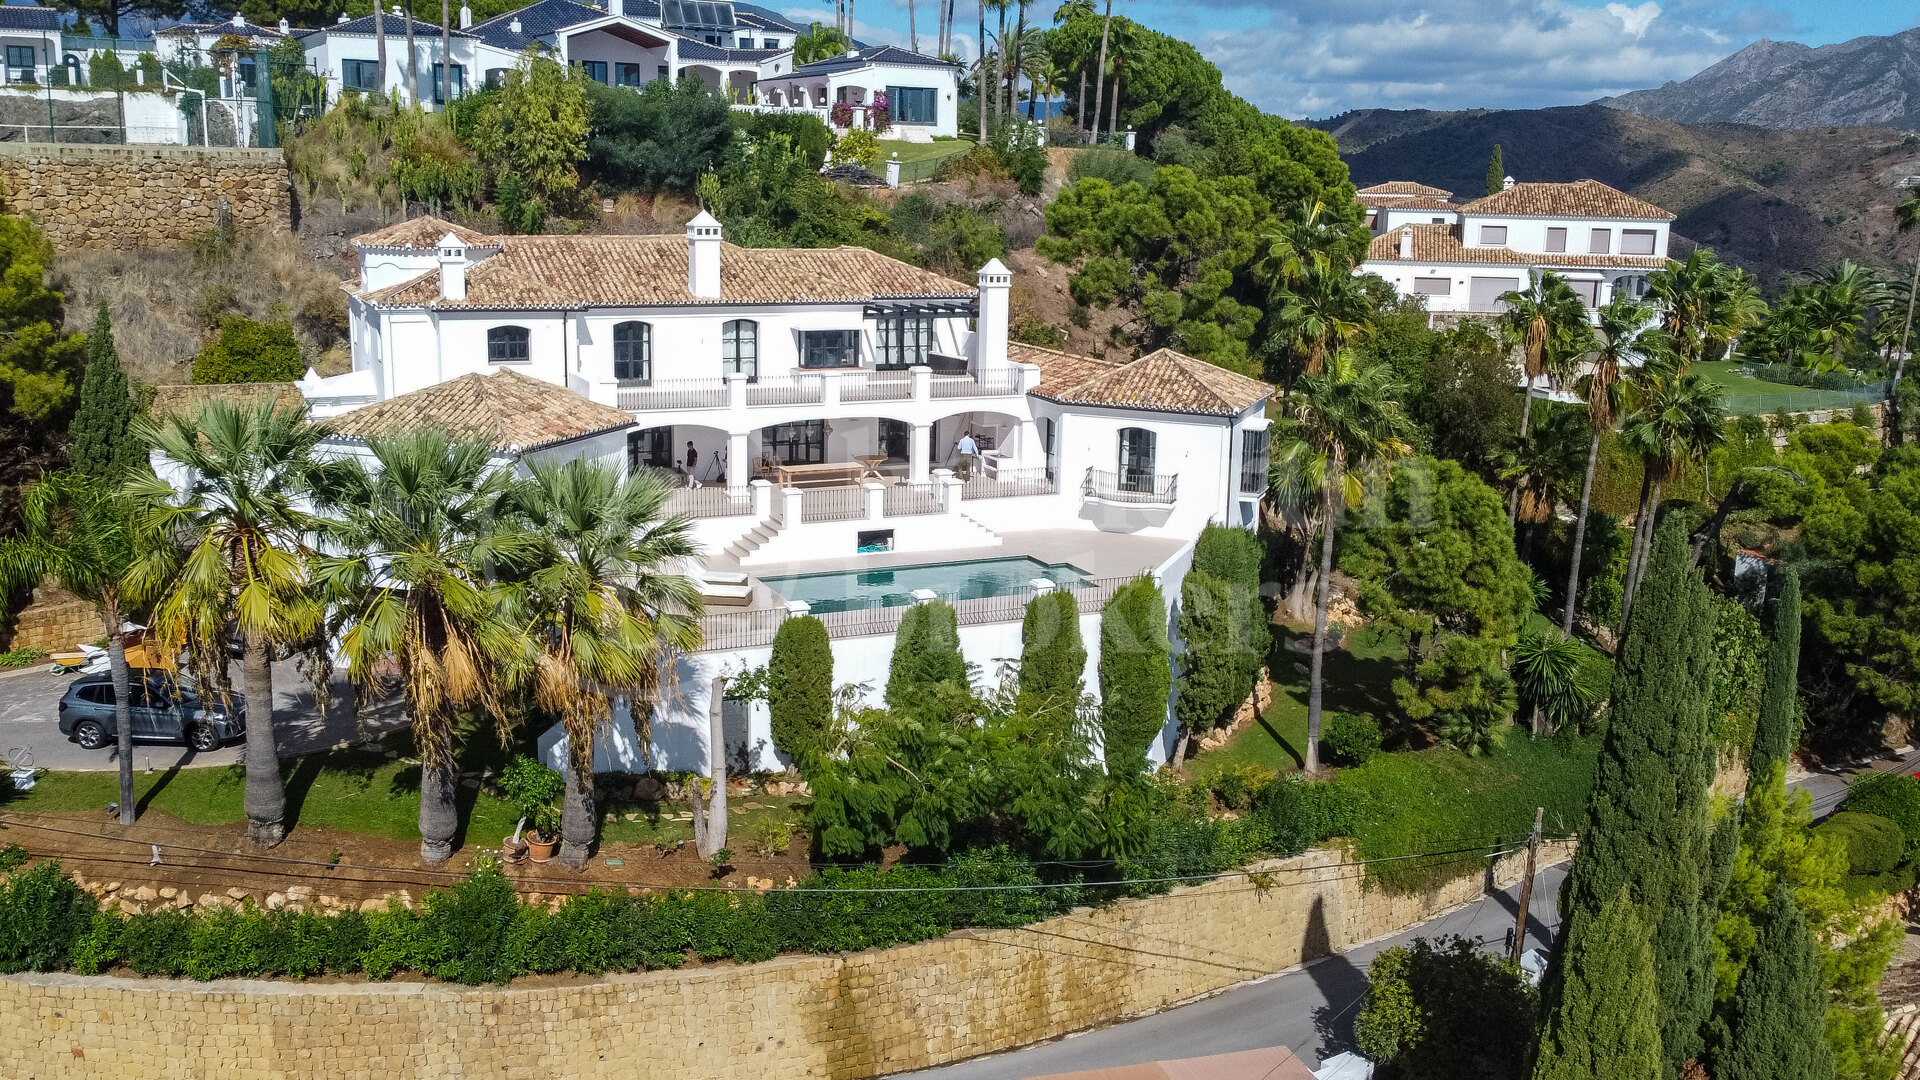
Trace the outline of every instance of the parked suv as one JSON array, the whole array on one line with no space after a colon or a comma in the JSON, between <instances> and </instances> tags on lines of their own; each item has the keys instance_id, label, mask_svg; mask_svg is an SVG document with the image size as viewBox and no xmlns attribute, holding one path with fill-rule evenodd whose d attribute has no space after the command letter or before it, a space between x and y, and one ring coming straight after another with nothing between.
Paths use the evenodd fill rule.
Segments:
<instances>
[{"instance_id":1,"label":"parked suv","mask_svg":"<svg viewBox=\"0 0 1920 1080\"><path fill-rule=\"evenodd\" d=\"M212 751L242 736L245 730L245 703L243 695L231 694L230 705L219 701L202 702L191 687L163 676L136 676L130 679L130 717L134 741L185 743L200 752ZM58 729L85 749L96 749L117 740L115 700L111 674L103 673L83 677L72 683L58 705Z\"/></svg>"}]
</instances>

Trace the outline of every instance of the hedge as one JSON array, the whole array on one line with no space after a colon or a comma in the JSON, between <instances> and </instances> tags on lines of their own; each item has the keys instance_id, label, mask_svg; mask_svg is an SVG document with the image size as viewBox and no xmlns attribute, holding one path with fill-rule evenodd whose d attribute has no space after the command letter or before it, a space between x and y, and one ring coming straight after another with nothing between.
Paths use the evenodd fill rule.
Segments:
<instances>
[{"instance_id":1,"label":"hedge","mask_svg":"<svg viewBox=\"0 0 1920 1080\"><path fill-rule=\"evenodd\" d=\"M1150 577L1141 576L1117 588L1103 609L1099 669L1104 759L1111 774L1144 772L1149 746L1164 725L1173 681L1168 659L1166 600Z\"/></svg>"},{"instance_id":2,"label":"hedge","mask_svg":"<svg viewBox=\"0 0 1920 1080\"><path fill-rule=\"evenodd\" d=\"M1905 841L1903 862L1913 863L1920 854L1920 778L1899 774L1867 773L1857 777L1850 783L1847 797L1843 805L1843 810L1879 816L1888 820L1900 829Z\"/></svg>"},{"instance_id":3,"label":"hedge","mask_svg":"<svg viewBox=\"0 0 1920 1080\"><path fill-rule=\"evenodd\" d=\"M814 748L831 719L833 700L833 659L829 635L824 623L810 615L783 620L775 636L767 671L768 697L773 740L776 748L796 761L803 752Z\"/></svg>"}]
</instances>

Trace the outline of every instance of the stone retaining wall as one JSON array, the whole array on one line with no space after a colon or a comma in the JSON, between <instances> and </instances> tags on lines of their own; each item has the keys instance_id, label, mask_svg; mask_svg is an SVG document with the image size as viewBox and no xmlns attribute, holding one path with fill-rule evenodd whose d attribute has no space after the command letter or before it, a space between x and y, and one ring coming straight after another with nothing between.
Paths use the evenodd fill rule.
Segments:
<instances>
[{"instance_id":1,"label":"stone retaining wall","mask_svg":"<svg viewBox=\"0 0 1920 1080\"><path fill-rule=\"evenodd\" d=\"M103 624L97 609L93 605L51 585L43 585L33 590L33 600L13 618L11 636L4 638L6 649L33 648L52 652L71 649L77 644L96 642L104 635ZM4 636L6 627L0 624L0 636Z\"/></svg>"},{"instance_id":2,"label":"stone retaining wall","mask_svg":"<svg viewBox=\"0 0 1920 1080\"><path fill-rule=\"evenodd\" d=\"M1455 882L1424 895L1395 895L1365 888L1362 871L1331 851L1262 865L1259 878L1232 877L1172 894L1073 913L1020 929L957 932L939 940L853 954L784 957L750 966L719 965L557 984L534 981L485 990L416 983L186 982L23 974L0 979L0 1078L118 1077L327 1078L370 1080L486 1075L503 1078L670 1077L845 1080L930 1066L1031 1043L1171 1005L1404 929L1483 895L1485 876ZM1521 863L1513 855L1487 875L1503 886L1515 880ZM1564 845L1548 849L1542 865L1567 857Z\"/></svg>"},{"instance_id":3,"label":"stone retaining wall","mask_svg":"<svg viewBox=\"0 0 1920 1080\"><path fill-rule=\"evenodd\" d=\"M216 225L223 200L227 205L231 223L237 230L287 231L291 224L291 187L283 152L277 149L188 148L143 146L89 146L0 143L0 186L8 212L30 214L58 248L183 244Z\"/></svg>"}]
</instances>

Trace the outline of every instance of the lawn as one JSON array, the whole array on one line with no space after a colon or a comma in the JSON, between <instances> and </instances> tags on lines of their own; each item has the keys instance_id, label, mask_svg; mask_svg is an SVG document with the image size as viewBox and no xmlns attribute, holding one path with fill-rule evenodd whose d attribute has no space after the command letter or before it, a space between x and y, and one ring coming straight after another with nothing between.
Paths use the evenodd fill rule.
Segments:
<instances>
[{"instance_id":1,"label":"lawn","mask_svg":"<svg viewBox=\"0 0 1920 1080\"><path fill-rule=\"evenodd\" d=\"M883 161L897 153L901 162L931 161L968 151L976 145L973 141L957 139L942 139L928 143L913 142L882 139L879 144Z\"/></svg>"},{"instance_id":2,"label":"lawn","mask_svg":"<svg viewBox=\"0 0 1920 1080\"><path fill-rule=\"evenodd\" d=\"M1306 652L1282 651L1293 663L1273 672L1275 700L1261 719L1218 750L1196 756L1191 766L1198 777L1226 768L1253 765L1288 773L1303 768L1307 726L1308 676L1310 657ZM1323 705L1325 713L1348 712L1371 716L1391 731L1397 710L1391 683L1403 673L1404 641L1399 635L1362 628L1342 648L1329 651L1325 658ZM1290 640L1307 644L1311 635L1287 633Z\"/></svg>"},{"instance_id":3,"label":"lawn","mask_svg":"<svg viewBox=\"0 0 1920 1080\"><path fill-rule=\"evenodd\" d=\"M1724 389L1729 411L1737 415L1770 413L1783 408L1796 411L1836 408L1850 408L1859 401L1859 394L1851 395L1846 392L1821 390L1769 382L1741 374L1741 364L1733 361L1695 363L1692 369Z\"/></svg>"}]
</instances>

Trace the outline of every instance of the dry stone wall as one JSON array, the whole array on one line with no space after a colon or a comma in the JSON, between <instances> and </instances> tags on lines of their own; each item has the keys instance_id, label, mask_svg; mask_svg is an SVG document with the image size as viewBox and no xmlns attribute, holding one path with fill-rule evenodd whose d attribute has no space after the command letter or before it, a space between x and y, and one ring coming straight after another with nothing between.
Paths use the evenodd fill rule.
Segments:
<instances>
[{"instance_id":1,"label":"dry stone wall","mask_svg":"<svg viewBox=\"0 0 1920 1080\"><path fill-rule=\"evenodd\" d=\"M1366 889L1362 872L1333 851L1264 864L1258 877L1232 877L1158 897L1084 910L1020 929L958 932L936 941L854 954L782 957L762 964L651 972L589 982L476 989L417 983L174 982L54 975L0 977L0 1080L111 1076L374 1080L487 1075L503 1079L685 1076L728 1080L843 1080L930 1066L1023 1045L1171 1005L1404 929L1482 895L1485 877L1462 880L1417 896ZM1503 886L1514 881L1521 863L1510 856L1485 875ZM1566 857L1565 847L1549 848L1545 863Z\"/></svg>"},{"instance_id":2,"label":"dry stone wall","mask_svg":"<svg viewBox=\"0 0 1920 1080\"><path fill-rule=\"evenodd\" d=\"M103 625L98 611L93 605L51 585L44 584L34 590L32 603L21 610L13 621L10 639L0 634L8 649L68 650L77 644L95 642L103 636Z\"/></svg>"},{"instance_id":3,"label":"dry stone wall","mask_svg":"<svg viewBox=\"0 0 1920 1080\"><path fill-rule=\"evenodd\" d=\"M223 202L235 230L284 232L291 227L291 187L283 153L277 149L188 148L143 146L89 146L0 143L0 186L8 212L30 214L58 248L156 246L186 243L217 224Z\"/></svg>"}]
</instances>

